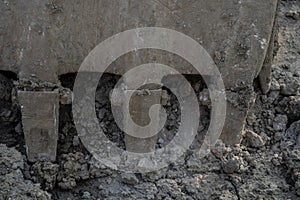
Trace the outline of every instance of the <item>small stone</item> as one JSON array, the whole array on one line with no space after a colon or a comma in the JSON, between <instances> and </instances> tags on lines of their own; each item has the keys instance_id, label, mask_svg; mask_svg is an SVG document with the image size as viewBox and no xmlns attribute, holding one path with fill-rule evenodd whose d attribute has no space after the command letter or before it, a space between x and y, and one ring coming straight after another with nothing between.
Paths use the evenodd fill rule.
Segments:
<instances>
[{"instance_id":1,"label":"small stone","mask_svg":"<svg viewBox=\"0 0 300 200\"><path fill-rule=\"evenodd\" d=\"M89 192L85 191L82 196L82 199L90 199L91 198L91 194Z\"/></svg>"},{"instance_id":2,"label":"small stone","mask_svg":"<svg viewBox=\"0 0 300 200\"><path fill-rule=\"evenodd\" d=\"M246 120L248 121L246 122L250 125L253 125L256 119L255 113L254 115L252 112L252 114L248 116Z\"/></svg>"},{"instance_id":3,"label":"small stone","mask_svg":"<svg viewBox=\"0 0 300 200\"><path fill-rule=\"evenodd\" d=\"M225 173L231 174L235 172L239 171L241 165L241 161L240 161L239 157L235 156L229 160L223 165L223 169Z\"/></svg>"},{"instance_id":4,"label":"small stone","mask_svg":"<svg viewBox=\"0 0 300 200\"><path fill-rule=\"evenodd\" d=\"M164 139L160 138L159 137L158 144L164 144Z\"/></svg>"},{"instance_id":5,"label":"small stone","mask_svg":"<svg viewBox=\"0 0 300 200\"><path fill-rule=\"evenodd\" d=\"M204 90L200 92L199 97L199 99L202 105L209 106L211 104L209 91L208 89L204 89Z\"/></svg>"},{"instance_id":6,"label":"small stone","mask_svg":"<svg viewBox=\"0 0 300 200\"><path fill-rule=\"evenodd\" d=\"M294 122L287 130L285 134L285 138L292 139L294 141L295 141L296 144L300 145L300 121L296 121L298 122Z\"/></svg>"},{"instance_id":7,"label":"small stone","mask_svg":"<svg viewBox=\"0 0 300 200\"><path fill-rule=\"evenodd\" d=\"M139 181L137 177L133 174L129 173L123 173L122 175L121 173L121 178L122 182L130 185L134 185L138 183Z\"/></svg>"},{"instance_id":8,"label":"small stone","mask_svg":"<svg viewBox=\"0 0 300 200\"><path fill-rule=\"evenodd\" d=\"M286 126L288 122L288 117L285 115L277 115L273 121L273 127L275 131L284 131L286 130Z\"/></svg>"},{"instance_id":9,"label":"small stone","mask_svg":"<svg viewBox=\"0 0 300 200\"><path fill-rule=\"evenodd\" d=\"M280 85L277 80L273 79L272 81L270 90L273 91L280 91Z\"/></svg>"},{"instance_id":10,"label":"small stone","mask_svg":"<svg viewBox=\"0 0 300 200\"><path fill-rule=\"evenodd\" d=\"M61 92L60 99L60 103L63 105L68 105L72 103L73 95L72 91L69 89L64 88Z\"/></svg>"},{"instance_id":11,"label":"small stone","mask_svg":"<svg viewBox=\"0 0 300 200\"><path fill-rule=\"evenodd\" d=\"M290 10L290 11L285 13L285 16L288 18L290 18L294 20L299 20L300 18L300 12L299 12L295 10Z\"/></svg>"},{"instance_id":12,"label":"small stone","mask_svg":"<svg viewBox=\"0 0 300 200\"><path fill-rule=\"evenodd\" d=\"M248 141L250 146L255 148L259 148L264 146L266 142L261 136L250 130L246 130L245 137L246 135L246 140Z\"/></svg>"}]
</instances>

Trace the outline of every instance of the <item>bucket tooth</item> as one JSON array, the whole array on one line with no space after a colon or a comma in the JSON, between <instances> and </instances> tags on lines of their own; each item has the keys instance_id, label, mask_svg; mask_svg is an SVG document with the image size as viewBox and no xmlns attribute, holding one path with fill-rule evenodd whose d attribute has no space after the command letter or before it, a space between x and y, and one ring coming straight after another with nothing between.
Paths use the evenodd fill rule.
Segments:
<instances>
[{"instance_id":1,"label":"bucket tooth","mask_svg":"<svg viewBox=\"0 0 300 200\"><path fill-rule=\"evenodd\" d=\"M131 125L127 123L127 118L131 117L136 124L140 126L145 126L150 123L149 112L150 107L155 104L160 104L161 100L162 92L161 88L156 90L149 90L150 92L146 95L139 95L137 90L124 90L125 98L129 98L131 96L130 102L129 109L130 116L124 116L123 115L123 120L124 126L132 130L132 127L127 127ZM151 137L147 138L140 138L134 137L128 134L125 134L125 140L126 150L131 152L140 153L146 153L155 151L155 146L157 142L157 138L158 138L157 134ZM154 133L159 131L160 115L159 107L156 107L155 113L156 117L151 121L152 123L151 129L150 131ZM124 104L123 109L127 109Z\"/></svg>"},{"instance_id":2,"label":"bucket tooth","mask_svg":"<svg viewBox=\"0 0 300 200\"><path fill-rule=\"evenodd\" d=\"M28 160L32 162L35 162L39 160L56 161L56 155L58 135L58 124L59 102L59 98L58 92L53 91L49 92L23 91L18 91L18 96L19 102L21 106L22 117L23 131L24 131Z\"/></svg>"}]
</instances>

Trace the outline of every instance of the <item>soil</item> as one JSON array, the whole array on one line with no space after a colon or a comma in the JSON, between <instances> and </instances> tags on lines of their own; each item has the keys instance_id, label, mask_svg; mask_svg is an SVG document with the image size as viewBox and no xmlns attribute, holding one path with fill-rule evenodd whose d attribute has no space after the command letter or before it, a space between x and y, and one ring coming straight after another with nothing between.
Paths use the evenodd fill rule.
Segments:
<instances>
[{"instance_id":1,"label":"soil","mask_svg":"<svg viewBox=\"0 0 300 200\"><path fill-rule=\"evenodd\" d=\"M187 77L199 97L199 102L201 106L201 119L197 137L190 150L175 163L159 171L145 174L128 174L112 170L98 163L94 159L84 147L77 135L72 118L71 105L60 105L60 119L58 153L57 162L43 162L31 163L27 161L21 122L20 109L17 102L15 89L17 82L13 77L6 73L0 74L0 144L0 199L88 199L92 200L101 199L268 199L300 199L300 1L282 0L279 6L278 17L278 31L274 56L271 91L266 95L262 94L257 84L255 102L248 116L241 144L234 146L226 146L220 140L207 156L200 158L192 152L201 144L202 137L209 123L209 112L210 106L207 90L200 85L204 85L198 77ZM109 93L120 77L106 73L99 83L96 98L96 108L99 121L102 128L110 140L114 142L121 148L125 148L124 141L124 134L115 123L111 111L109 101ZM169 98L164 107L168 114L168 119L164 129L160 133L156 149L165 145L171 140L179 124L180 111L176 97L168 90ZM72 88L76 74L68 74L60 77L63 87Z\"/></svg>"}]
</instances>

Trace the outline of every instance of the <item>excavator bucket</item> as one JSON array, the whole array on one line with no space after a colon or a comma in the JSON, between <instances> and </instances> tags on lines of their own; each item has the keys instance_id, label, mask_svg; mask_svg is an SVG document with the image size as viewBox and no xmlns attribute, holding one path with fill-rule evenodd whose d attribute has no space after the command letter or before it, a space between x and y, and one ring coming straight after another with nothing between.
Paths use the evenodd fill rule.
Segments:
<instances>
[{"instance_id":1,"label":"excavator bucket","mask_svg":"<svg viewBox=\"0 0 300 200\"><path fill-rule=\"evenodd\" d=\"M31 1L12 0L0 2L0 39L2 43L0 47L0 70L13 72L17 74L19 83L18 99L22 109L22 120L29 161L35 161L40 159L55 160L58 135L59 98L63 95L56 89L60 87L59 76L63 74L77 72L84 59L94 47L108 38L118 33L131 29L147 27L161 27L178 31L192 38L204 47L219 69L225 86L227 99L227 115L221 138L227 144L232 145L240 142L246 116L253 100L254 91L253 86L254 80L259 80L263 93L268 92L269 86L276 18L277 0L174 0L93 0L75 1L59 0L47 1L39 0ZM106 72L121 75L133 67L137 60L142 60L141 56L151 58L149 51L142 54L128 55L118 67L111 67ZM177 59L162 52L158 60L163 63L174 63L181 74L199 74L196 70L184 64ZM136 108L144 111L143 105L149 106L149 102L143 103L143 98L136 98ZM127 148L135 150L132 146L139 142L129 137L126 141ZM155 136L147 142L149 149L153 148ZM159 102L159 97L153 97L153 103ZM140 115L136 115L137 118L142 119Z\"/></svg>"}]
</instances>

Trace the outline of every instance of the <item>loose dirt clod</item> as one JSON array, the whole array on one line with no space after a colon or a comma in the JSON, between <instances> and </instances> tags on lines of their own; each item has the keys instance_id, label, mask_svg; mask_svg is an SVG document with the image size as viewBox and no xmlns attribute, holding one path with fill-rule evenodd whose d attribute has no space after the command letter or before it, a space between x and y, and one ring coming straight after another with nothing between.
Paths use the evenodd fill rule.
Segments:
<instances>
[{"instance_id":1,"label":"loose dirt clod","mask_svg":"<svg viewBox=\"0 0 300 200\"><path fill-rule=\"evenodd\" d=\"M254 132L250 130L246 130L245 132L245 136L247 141L251 147L258 148L263 147L265 145L266 141L264 141L264 139L260 136Z\"/></svg>"}]
</instances>

